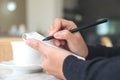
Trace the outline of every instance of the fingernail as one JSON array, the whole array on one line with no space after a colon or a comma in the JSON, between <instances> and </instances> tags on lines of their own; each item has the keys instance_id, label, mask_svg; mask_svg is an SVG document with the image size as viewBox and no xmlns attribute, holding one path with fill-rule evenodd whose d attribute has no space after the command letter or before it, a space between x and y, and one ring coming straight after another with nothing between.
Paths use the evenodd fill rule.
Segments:
<instances>
[{"instance_id":1,"label":"fingernail","mask_svg":"<svg viewBox=\"0 0 120 80\"><path fill-rule=\"evenodd\" d=\"M52 31L48 33L50 34L49 35L51 36L55 33Z\"/></svg>"}]
</instances>

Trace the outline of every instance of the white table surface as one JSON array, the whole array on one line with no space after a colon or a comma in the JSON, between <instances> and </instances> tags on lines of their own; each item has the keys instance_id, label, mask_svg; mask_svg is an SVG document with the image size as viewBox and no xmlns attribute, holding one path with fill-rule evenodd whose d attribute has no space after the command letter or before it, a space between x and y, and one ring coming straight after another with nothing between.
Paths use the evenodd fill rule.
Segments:
<instances>
[{"instance_id":1,"label":"white table surface","mask_svg":"<svg viewBox=\"0 0 120 80\"><path fill-rule=\"evenodd\" d=\"M46 73L42 71L38 72L30 73L19 73L15 70L11 68L7 67L3 65L1 65L5 63L3 62L1 63L0 64L0 80L61 80L59 79L58 79L51 75L49 75ZM11 61L8 61L8 63L11 63Z\"/></svg>"}]
</instances>

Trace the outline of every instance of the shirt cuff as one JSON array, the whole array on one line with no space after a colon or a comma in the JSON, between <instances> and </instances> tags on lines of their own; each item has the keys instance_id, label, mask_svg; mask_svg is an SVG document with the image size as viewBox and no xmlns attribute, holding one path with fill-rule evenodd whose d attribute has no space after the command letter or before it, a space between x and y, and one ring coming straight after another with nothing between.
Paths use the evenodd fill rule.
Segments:
<instances>
[{"instance_id":1,"label":"shirt cuff","mask_svg":"<svg viewBox=\"0 0 120 80\"><path fill-rule=\"evenodd\" d=\"M78 59L85 60L85 58L77 55L75 54L71 54L74 56L78 58Z\"/></svg>"},{"instance_id":2,"label":"shirt cuff","mask_svg":"<svg viewBox=\"0 0 120 80\"><path fill-rule=\"evenodd\" d=\"M82 68L86 66L83 65L84 64L84 60L83 59L80 59L73 55L70 55L66 57L63 64L63 73L67 80L79 80L80 78L83 78L85 76L81 75L81 73L83 70ZM76 79L77 77L78 79ZM79 78L78 78L79 77Z\"/></svg>"}]
</instances>

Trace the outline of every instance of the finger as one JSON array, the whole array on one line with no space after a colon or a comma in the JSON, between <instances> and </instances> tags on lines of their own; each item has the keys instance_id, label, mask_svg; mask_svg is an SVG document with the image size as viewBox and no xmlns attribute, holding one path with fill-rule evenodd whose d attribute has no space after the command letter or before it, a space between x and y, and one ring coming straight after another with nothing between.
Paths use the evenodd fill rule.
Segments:
<instances>
[{"instance_id":1,"label":"finger","mask_svg":"<svg viewBox=\"0 0 120 80\"><path fill-rule=\"evenodd\" d=\"M60 46L61 44L60 40L53 39L55 40L53 42L56 46Z\"/></svg>"},{"instance_id":2,"label":"finger","mask_svg":"<svg viewBox=\"0 0 120 80\"><path fill-rule=\"evenodd\" d=\"M59 29L68 29L66 30L76 27L75 23L72 21L67 20L59 18L57 18L54 23L54 28L59 27ZM59 25L55 24L58 22L59 22Z\"/></svg>"},{"instance_id":3,"label":"finger","mask_svg":"<svg viewBox=\"0 0 120 80\"><path fill-rule=\"evenodd\" d=\"M50 26L49 30L49 34L50 36L53 35L53 34L61 29L61 20L60 19L56 19L52 25Z\"/></svg>"},{"instance_id":4,"label":"finger","mask_svg":"<svg viewBox=\"0 0 120 80\"><path fill-rule=\"evenodd\" d=\"M45 50L43 49L47 49L47 46L42 42L38 40L34 39L27 39L26 41L27 45L28 45L33 48L39 51L41 51L41 53Z\"/></svg>"},{"instance_id":5,"label":"finger","mask_svg":"<svg viewBox=\"0 0 120 80\"><path fill-rule=\"evenodd\" d=\"M63 42L61 42L62 45L64 45L66 42L65 41L67 41L67 43L69 45L73 43L77 44L77 42L74 41L78 41L83 39L80 38L81 35L80 35L80 33L78 32L77 33L71 33L70 31L67 30L60 31L54 34L54 36L56 39L62 40ZM78 40L78 39L80 39ZM64 41L64 40L66 40ZM77 37L77 38L76 37Z\"/></svg>"},{"instance_id":6,"label":"finger","mask_svg":"<svg viewBox=\"0 0 120 80\"><path fill-rule=\"evenodd\" d=\"M61 46L63 46L67 43L66 42L65 40L61 40Z\"/></svg>"},{"instance_id":7,"label":"finger","mask_svg":"<svg viewBox=\"0 0 120 80\"><path fill-rule=\"evenodd\" d=\"M67 40L71 38L73 38L73 33L71 33L71 32L67 30L62 30L64 31L60 31L54 34L54 37L57 39L62 39Z\"/></svg>"},{"instance_id":8,"label":"finger","mask_svg":"<svg viewBox=\"0 0 120 80\"><path fill-rule=\"evenodd\" d=\"M54 24L50 26L49 33L49 35L52 35L56 32L60 30L66 29L69 30L77 27L76 26L72 21L64 20L66 19L57 18L54 23Z\"/></svg>"}]
</instances>

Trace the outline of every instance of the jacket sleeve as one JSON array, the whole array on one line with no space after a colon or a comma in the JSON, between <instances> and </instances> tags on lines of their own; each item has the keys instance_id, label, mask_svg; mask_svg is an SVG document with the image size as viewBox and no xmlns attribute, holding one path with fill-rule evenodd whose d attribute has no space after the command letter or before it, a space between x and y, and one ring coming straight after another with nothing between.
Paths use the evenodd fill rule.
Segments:
<instances>
[{"instance_id":1,"label":"jacket sleeve","mask_svg":"<svg viewBox=\"0 0 120 80\"><path fill-rule=\"evenodd\" d=\"M81 60L77 58L74 56L71 55L69 56L64 60L63 69L64 76L66 77L66 80L120 80L120 57L118 56L111 58L107 59L109 58L98 58L90 60L84 61L85 60Z\"/></svg>"},{"instance_id":2,"label":"jacket sleeve","mask_svg":"<svg viewBox=\"0 0 120 80\"><path fill-rule=\"evenodd\" d=\"M88 51L89 51L88 55L86 59L92 59L98 57L104 57L109 58L115 56L120 56L120 47L112 47L98 46L88 46Z\"/></svg>"}]
</instances>

